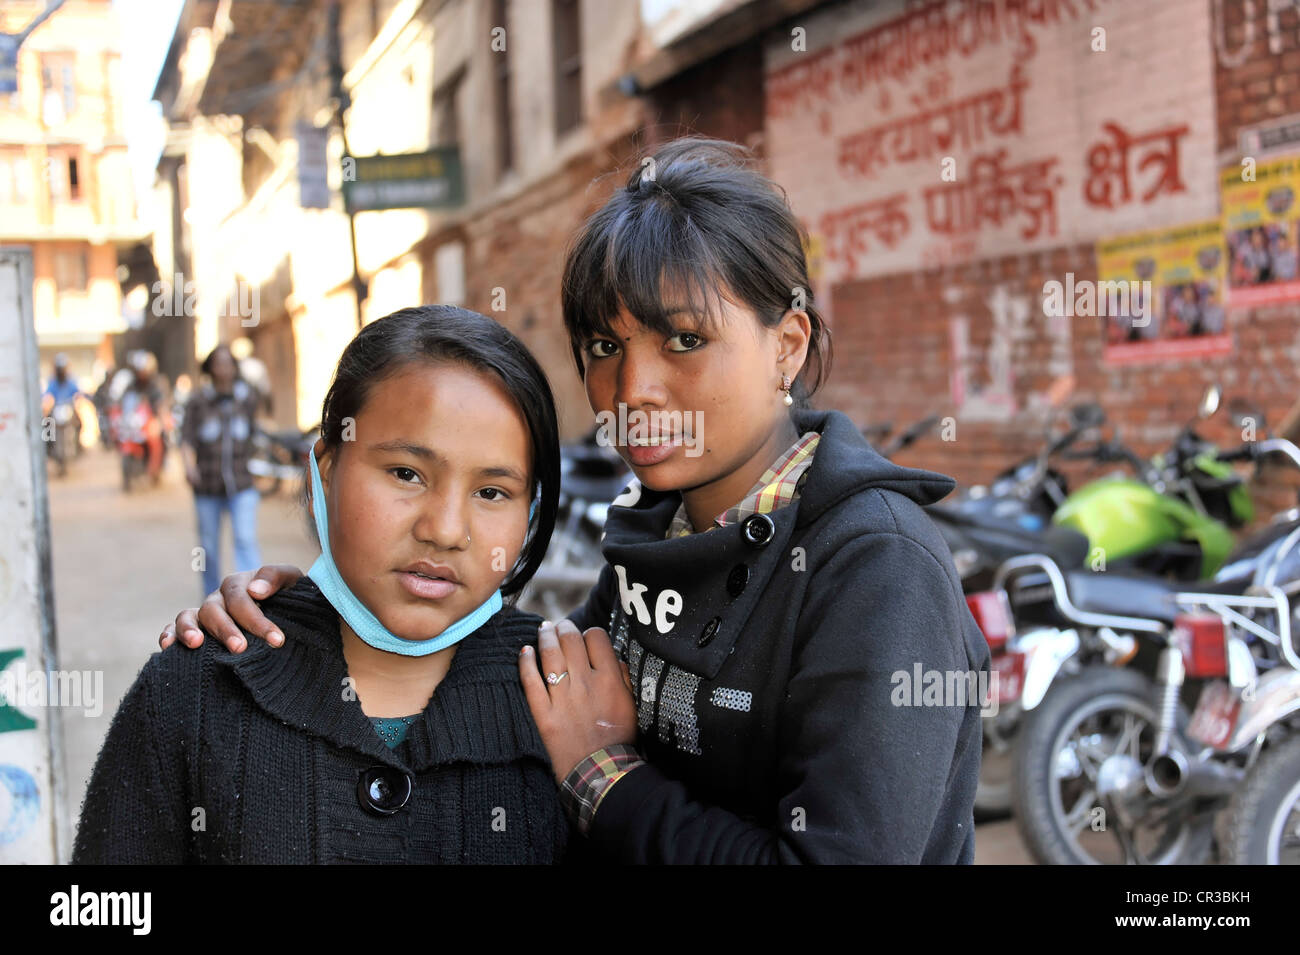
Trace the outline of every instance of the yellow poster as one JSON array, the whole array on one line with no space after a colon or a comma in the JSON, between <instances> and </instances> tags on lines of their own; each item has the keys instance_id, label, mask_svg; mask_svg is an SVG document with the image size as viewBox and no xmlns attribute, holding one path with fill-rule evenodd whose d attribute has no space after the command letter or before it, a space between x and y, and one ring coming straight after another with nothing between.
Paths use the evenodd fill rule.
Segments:
<instances>
[{"instance_id":1,"label":"yellow poster","mask_svg":"<svg viewBox=\"0 0 1300 955\"><path fill-rule=\"evenodd\" d=\"M1228 304L1246 306L1300 300L1300 281L1297 276L1297 235L1300 211L1297 207L1297 193L1300 189L1300 156L1288 156L1256 162L1248 157L1242 164L1221 170L1220 188L1230 287Z\"/></svg>"},{"instance_id":2,"label":"yellow poster","mask_svg":"<svg viewBox=\"0 0 1300 955\"><path fill-rule=\"evenodd\" d=\"M1225 259L1221 221L1209 220L1158 230L1151 230L1104 239L1097 243L1098 282L1096 314L1106 316L1105 357L1108 363L1146 362L1207 356L1231 352L1231 338L1226 325L1225 294Z\"/></svg>"}]
</instances>

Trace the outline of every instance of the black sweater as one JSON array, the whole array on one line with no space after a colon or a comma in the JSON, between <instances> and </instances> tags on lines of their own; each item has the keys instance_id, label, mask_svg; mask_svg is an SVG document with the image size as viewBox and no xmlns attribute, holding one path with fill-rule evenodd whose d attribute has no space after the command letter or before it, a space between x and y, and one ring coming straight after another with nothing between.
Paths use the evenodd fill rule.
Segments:
<instances>
[{"instance_id":1,"label":"black sweater","mask_svg":"<svg viewBox=\"0 0 1300 955\"><path fill-rule=\"evenodd\" d=\"M83 807L73 855L74 863L325 863L329 862L548 863L559 861L568 835L552 772L518 680L518 649L535 638L539 618L506 607L459 644L448 672L403 743L393 750L382 741L345 685L346 671L336 613L307 577L261 604L286 637L284 647L274 649L254 637L245 652L235 656L210 639L196 652L176 644L152 656L123 700L95 766ZM414 784L407 805L392 815L377 815L363 807L358 778L372 769L384 769L390 787L408 773Z\"/></svg>"},{"instance_id":2,"label":"black sweater","mask_svg":"<svg viewBox=\"0 0 1300 955\"><path fill-rule=\"evenodd\" d=\"M955 484L942 474L896 466L876 453L840 412L796 411L796 429L822 435L799 500L770 514L771 538L759 544L765 519L751 519L691 536L663 539L681 496L633 486L634 503L610 508L602 547L607 564L586 605L571 616L580 627L607 626L638 690L639 743L650 762L614 783L594 816L589 849L607 858L627 862L795 862L970 863L974 852L973 803L981 756L980 702L951 696L940 705L908 705L898 675L988 673L988 646L969 612L948 549L920 505L943 498ZM909 702L923 702L919 684Z\"/></svg>"}]
</instances>

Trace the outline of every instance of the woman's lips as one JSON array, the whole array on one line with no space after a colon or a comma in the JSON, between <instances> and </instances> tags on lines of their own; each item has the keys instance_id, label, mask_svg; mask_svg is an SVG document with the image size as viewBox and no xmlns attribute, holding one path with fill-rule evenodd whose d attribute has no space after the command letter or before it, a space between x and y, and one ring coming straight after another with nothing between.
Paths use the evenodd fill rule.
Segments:
<instances>
[{"instance_id":1,"label":"woman's lips","mask_svg":"<svg viewBox=\"0 0 1300 955\"><path fill-rule=\"evenodd\" d=\"M660 444L652 445L638 445L630 442L624 445L630 463L636 467L649 467L662 462L672 455L676 449L680 447L682 443L681 437L677 436Z\"/></svg>"},{"instance_id":2,"label":"woman's lips","mask_svg":"<svg viewBox=\"0 0 1300 955\"><path fill-rule=\"evenodd\" d=\"M459 585L449 580L443 579L436 579L409 572L402 571L397 574L400 582L405 589L414 596L424 599L431 599L436 600L445 598L453 594Z\"/></svg>"}]
</instances>

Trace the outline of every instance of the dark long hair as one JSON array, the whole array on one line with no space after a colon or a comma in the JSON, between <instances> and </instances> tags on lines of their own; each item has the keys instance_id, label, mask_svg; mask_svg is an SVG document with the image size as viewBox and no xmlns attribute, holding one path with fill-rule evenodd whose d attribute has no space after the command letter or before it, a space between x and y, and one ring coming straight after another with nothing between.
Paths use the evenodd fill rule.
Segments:
<instances>
[{"instance_id":1,"label":"dark long hair","mask_svg":"<svg viewBox=\"0 0 1300 955\"><path fill-rule=\"evenodd\" d=\"M593 337L614 337L610 325L622 306L644 326L665 335L672 332L668 306L685 306L705 315L717 315L724 293L751 309L766 328L775 327L800 293L812 327L807 360L795 382L794 395L804 406L830 371L831 337L813 300L804 247L805 233L778 186L755 169L752 153L743 146L725 141L688 137L670 141L630 173L626 183L588 220L570 246L564 270L562 294L563 317L579 376L584 375L583 344Z\"/></svg>"},{"instance_id":2,"label":"dark long hair","mask_svg":"<svg viewBox=\"0 0 1300 955\"><path fill-rule=\"evenodd\" d=\"M557 421L553 396L544 372L524 345L499 323L484 315L454 306L428 305L398 310L365 326L344 350L322 407L321 434L327 450L337 449L343 441L344 419L357 417L375 385L413 362L454 363L491 375L506 390L526 422L533 452L532 496L541 495L523 550L512 572L500 588L504 597L512 597L522 590L540 566L554 530L560 489L560 456Z\"/></svg>"},{"instance_id":3,"label":"dark long hair","mask_svg":"<svg viewBox=\"0 0 1300 955\"><path fill-rule=\"evenodd\" d=\"M238 380L242 377L240 369L239 362L234 358L233 353L227 344L222 343L217 345L207 356L200 365L200 369L203 374L211 378L211 372L212 366L218 355L223 352L229 357L235 368L235 379Z\"/></svg>"}]
</instances>

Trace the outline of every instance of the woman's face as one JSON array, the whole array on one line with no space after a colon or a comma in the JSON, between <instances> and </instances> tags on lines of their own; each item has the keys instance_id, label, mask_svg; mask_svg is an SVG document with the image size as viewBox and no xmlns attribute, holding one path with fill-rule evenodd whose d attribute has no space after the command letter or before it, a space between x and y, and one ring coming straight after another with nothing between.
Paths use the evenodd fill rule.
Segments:
<instances>
[{"instance_id":1,"label":"woman's face","mask_svg":"<svg viewBox=\"0 0 1300 955\"><path fill-rule=\"evenodd\" d=\"M525 420L503 388L489 376L458 364L411 363L374 386L355 420L354 440L345 441L321 463L333 559L348 587L388 630L405 640L429 639L482 604L505 580L521 552L527 531L532 469L530 441Z\"/></svg>"},{"instance_id":2,"label":"woman's face","mask_svg":"<svg viewBox=\"0 0 1300 955\"><path fill-rule=\"evenodd\" d=\"M720 481L752 461L788 416L781 392L782 372L794 378L802 364L808 337L783 333L785 322L775 330L762 327L752 310L723 299L724 314L708 328L695 314L677 312L673 331L666 336L643 326L624 309L612 323L615 339L597 338L585 343L585 387L593 412L618 418L621 403L630 422L637 411L648 424L649 441L628 427L626 435L610 433L615 447L642 484L654 490L688 490ZM654 447L655 437L665 442Z\"/></svg>"},{"instance_id":3,"label":"woman's face","mask_svg":"<svg viewBox=\"0 0 1300 955\"><path fill-rule=\"evenodd\" d=\"M236 363L231 353L224 348L215 352L209 365L209 372L215 386L220 390L227 390L232 384L236 375Z\"/></svg>"}]
</instances>

